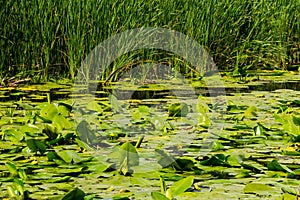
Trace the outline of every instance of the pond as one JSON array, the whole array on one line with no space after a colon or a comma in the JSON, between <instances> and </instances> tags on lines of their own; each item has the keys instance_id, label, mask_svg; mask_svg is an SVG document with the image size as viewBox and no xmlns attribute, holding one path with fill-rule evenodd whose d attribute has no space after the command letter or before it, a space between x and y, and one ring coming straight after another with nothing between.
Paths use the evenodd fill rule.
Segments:
<instances>
[{"instance_id":1,"label":"pond","mask_svg":"<svg viewBox=\"0 0 300 200\"><path fill-rule=\"evenodd\" d=\"M300 186L300 103L300 75L287 73L276 76L249 77L246 82L224 75L221 79L224 86L212 87L206 85L204 80L215 78L212 76L202 80L189 80L183 84L179 79L168 80L136 84L128 80L118 83L102 86L97 83L89 84L90 90L86 90L86 86L63 83L51 83L27 85L0 89L1 120L0 145L0 198L63 199L149 199L296 199ZM211 91L225 91L218 94Z\"/></svg>"}]
</instances>

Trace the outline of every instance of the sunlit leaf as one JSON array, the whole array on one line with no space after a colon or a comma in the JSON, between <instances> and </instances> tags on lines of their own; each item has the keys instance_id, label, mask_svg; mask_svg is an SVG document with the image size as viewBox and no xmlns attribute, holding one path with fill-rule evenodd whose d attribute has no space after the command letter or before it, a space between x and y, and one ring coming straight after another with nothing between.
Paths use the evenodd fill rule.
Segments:
<instances>
[{"instance_id":1,"label":"sunlit leaf","mask_svg":"<svg viewBox=\"0 0 300 200\"><path fill-rule=\"evenodd\" d=\"M9 162L9 161L5 163L5 165L11 174L13 176L17 176L18 175L18 171L16 166L13 162Z\"/></svg>"},{"instance_id":2,"label":"sunlit leaf","mask_svg":"<svg viewBox=\"0 0 300 200\"><path fill-rule=\"evenodd\" d=\"M188 111L188 105L185 103L173 103L175 104L171 104L168 109L168 113L170 117L185 117L188 113L189 109Z\"/></svg>"},{"instance_id":3,"label":"sunlit leaf","mask_svg":"<svg viewBox=\"0 0 300 200\"><path fill-rule=\"evenodd\" d=\"M168 198L164 195L158 192L151 192L151 196L153 200L171 200Z\"/></svg>"},{"instance_id":4,"label":"sunlit leaf","mask_svg":"<svg viewBox=\"0 0 300 200\"><path fill-rule=\"evenodd\" d=\"M187 177L174 183L173 184L168 190L167 188L167 196L168 198L172 198L172 197L180 194L184 192L189 188L192 186L194 179L194 177L192 176L188 176L190 177Z\"/></svg>"}]
</instances>

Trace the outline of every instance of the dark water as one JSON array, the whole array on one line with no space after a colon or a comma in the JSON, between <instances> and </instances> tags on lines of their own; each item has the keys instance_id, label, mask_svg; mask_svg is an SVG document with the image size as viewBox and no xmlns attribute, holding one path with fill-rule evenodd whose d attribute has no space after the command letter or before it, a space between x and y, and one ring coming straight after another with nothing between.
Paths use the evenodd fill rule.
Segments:
<instances>
[{"instance_id":1,"label":"dark water","mask_svg":"<svg viewBox=\"0 0 300 200\"><path fill-rule=\"evenodd\" d=\"M96 94L95 93L95 97L107 97L111 92L119 99L159 99L177 97L187 97L193 95L197 96L200 94L204 96L210 96L229 95L235 93L248 93L254 91L274 91L280 89L288 89L298 91L300 91L300 82L298 79L297 81L277 82L272 81L266 82L255 82L255 85L251 85L241 84L241 87L218 87L211 88L207 87L200 87L189 90L185 89L170 89L166 88L152 90L145 88L146 89L141 88L137 90L123 89L116 89L112 90L107 87L97 87L97 91L103 91ZM43 102L47 101L47 94L49 94L52 100L58 100L71 98L72 90L72 85L64 86L60 88L55 88L43 91L44 90L22 90L18 88L2 88L0 99L1 102L12 101L18 101L21 99L25 99L29 100L33 102ZM35 98L37 97L43 97L41 98Z\"/></svg>"},{"instance_id":2,"label":"dark water","mask_svg":"<svg viewBox=\"0 0 300 200\"><path fill-rule=\"evenodd\" d=\"M168 90L170 89L154 90L142 90L142 89L134 91L130 90L124 90L116 89L112 92L116 95L118 99L157 99L175 96L180 96L185 97L193 95L199 96L197 95L201 94L203 96L210 96L229 95L232 93L249 93L253 91L267 91L271 92L280 89L288 89L298 91L300 91L300 81L289 81L287 82L263 82L256 85L240 85L244 87L231 87L219 88L213 87L215 88L203 87L195 88L193 91L176 89Z\"/></svg>"}]
</instances>

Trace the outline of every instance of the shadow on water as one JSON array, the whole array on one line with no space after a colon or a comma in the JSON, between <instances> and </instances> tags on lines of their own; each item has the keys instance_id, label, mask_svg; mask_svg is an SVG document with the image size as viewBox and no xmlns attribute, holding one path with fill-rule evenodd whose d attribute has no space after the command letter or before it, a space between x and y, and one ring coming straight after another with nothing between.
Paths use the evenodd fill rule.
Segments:
<instances>
[{"instance_id":1,"label":"shadow on water","mask_svg":"<svg viewBox=\"0 0 300 200\"><path fill-rule=\"evenodd\" d=\"M177 97L186 97L191 95L191 91L180 87L170 89L166 87L156 88L152 90L146 87L141 87L137 90L129 89L119 89L117 88L113 90L108 87L98 87L95 96L100 98L107 97L111 93L115 94L118 99L152 99L175 98L174 95L175 93ZM0 102L13 101L18 101L23 98L33 102L43 102L47 101L47 94L50 94L52 100L57 100L68 99L72 93L71 90L71 86L67 87L69 88L64 87L60 88L55 88L47 90L23 90L19 88L2 88L0 96ZM239 87L231 86L233 87L225 87L226 95L237 93L249 93L253 91L269 91L269 92L281 89L288 89L296 91L300 91L300 83L299 79L294 81L277 82L273 81L260 81L254 82L250 84L243 84ZM223 87L218 88L216 87L212 88L206 87L198 87L193 89L194 95L211 96L209 91L224 89Z\"/></svg>"},{"instance_id":2,"label":"shadow on water","mask_svg":"<svg viewBox=\"0 0 300 200\"><path fill-rule=\"evenodd\" d=\"M176 96L189 96L191 91L186 90L174 89L169 89L163 88L165 89L157 89L153 90L145 89L139 89L134 91L129 89L115 89L114 92L118 99L159 99L168 97L172 97L176 92ZM268 82L256 82L252 85L240 85L243 87L225 87L226 95L229 95L233 93L249 93L253 91L269 91L269 92L281 89L288 89L298 91L300 91L300 81L295 81L279 82L272 81ZM222 88L197 87L199 88L194 88L195 95L210 96L210 91L215 90L224 89ZM96 97L106 97L108 93L103 93ZM107 92L111 94L111 91Z\"/></svg>"}]
</instances>

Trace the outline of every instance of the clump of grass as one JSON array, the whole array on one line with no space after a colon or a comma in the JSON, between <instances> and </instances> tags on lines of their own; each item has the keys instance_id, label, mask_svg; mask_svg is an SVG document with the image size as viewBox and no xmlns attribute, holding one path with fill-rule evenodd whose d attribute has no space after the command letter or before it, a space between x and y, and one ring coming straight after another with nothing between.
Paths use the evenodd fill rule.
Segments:
<instances>
[{"instance_id":1,"label":"clump of grass","mask_svg":"<svg viewBox=\"0 0 300 200\"><path fill-rule=\"evenodd\" d=\"M220 69L229 70L238 65L253 69L260 68L276 68L285 69L289 65L300 62L299 43L299 21L300 1L253 1L247 0L242 2L237 0L229 1L206 0L198 1L189 0L185 1L169 0L164 1L156 0L149 2L141 0L118 0L114 1L106 0L99 1L77 0L73 1L61 0L55 0L47 2L40 0L34 2L22 0L18 2L11 0L1 2L0 19L0 71L13 76L21 72L27 77L27 72L38 71L44 80L52 76L62 76L72 78L76 76L77 70L88 53L100 43L117 33L130 29L144 27L161 27L175 30L185 34L194 39L206 49L214 59ZM149 50L141 59L148 60L153 56Z\"/></svg>"}]
</instances>

